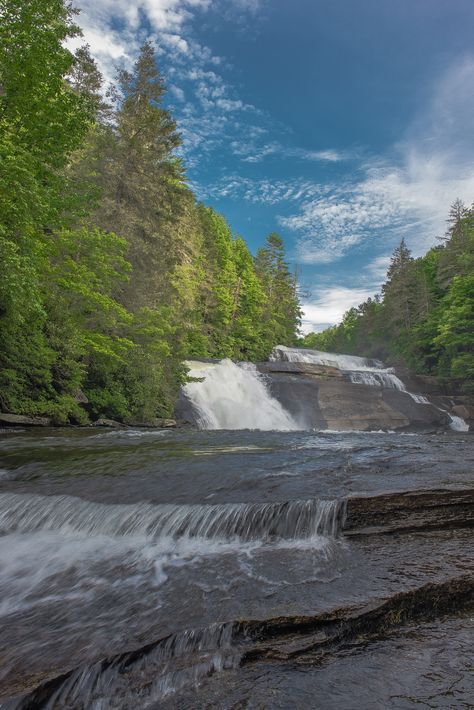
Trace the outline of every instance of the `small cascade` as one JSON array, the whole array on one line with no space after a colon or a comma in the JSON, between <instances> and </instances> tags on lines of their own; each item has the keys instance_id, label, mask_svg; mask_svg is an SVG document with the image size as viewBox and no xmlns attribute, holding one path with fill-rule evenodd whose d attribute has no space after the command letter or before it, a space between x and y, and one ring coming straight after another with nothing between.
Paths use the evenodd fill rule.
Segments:
<instances>
[{"instance_id":1,"label":"small cascade","mask_svg":"<svg viewBox=\"0 0 474 710\"><path fill-rule=\"evenodd\" d=\"M337 368L347 376L352 383L373 387L383 387L397 390L406 393L415 402L420 405L432 405L425 395L409 392L402 380L398 378L392 368L386 368L381 361L349 355L325 352L307 349L291 348L283 346L276 346L269 357L270 361L300 362L333 367ZM469 426L462 418L450 414L447 410L437 407L439 411L445 412L450 420L450 428L456 431L463 432L469 431Z\"/></svg>"},{"instance_id":2,"label":"small cascade","mask_svg":"<svg viewBox=\"0 0 474 710\"><path fill-rule=\"evenodd\" d=\"M465 420L458 416L452 415L448 412L447 413L450 419L450 428L455 431L462 432L468 432L470 427ZM445 409L440 411L446 411Z\"/></svg>"},{"instance_id":3,"label":"small cascade","mask_svg":"<svg viewBox=\"0 0 474 710\"><path fill-rule=\"evenodd\" d=\"M238 631L237 624L230 622L213 624L207 628L186 630L172 635L156 643L139 650L121 654L90 665L84 665L69 673L55 683L42 686L13 705L16 710L20 710L36 706L37 698L41 698L41 708L93 708L156 707L156 703L185 688L194 686L215 672L238 667L242 654L234 638Z\"/></svg>"},{"instance_id":4,"label":"small cascade","mask_svg":"<svg viewBox=\"0 0 474 710\"><path fill-rule=\"evenodd\" d=\"M222 541L240 540L262 542L275 539L296 540L317 536L336 537L341 532L345 511L345 503L335 500L299 500L271 503L229 503L212 505L134 504L107 505L83 500L68 496L47 496L6 493L0 495L0 534L25 533L52 531L68 536L74 535L81 536L142 537L155 541L160 539L195 538Z\"/></svg>"},{"instance_id":5,"label":"small cascade","mask_svg":"<svg viewBox=\"0 0 474 710\"><path fill-rule=\"evenodd\" d=\"M363 384L367 386L374 386L385 387L401 391L406 392L406 388L403 382L396 376L391 368L378 369L358 371L348 371L347 373L351 381L356 384ZM413 398L421 398L421 395L413 395Z\"/></svg>"},{"instance_id":6,"label":"small cascade","mask_svg":"<svg viewBox=\"0 0 474 710\"><path fill-rule=\"evenodd\" d=\"M383 364L378 361L351 355L332 353L302 348L292 348L280 345L274 348L268 359L272 362L296 362L320 365L336 368L342 370L371 370L379 365L383 368Z\"/></svg>"},{"instance_id":7,"label":"small cascade","mask_svg":"<svg viewBox=\"0 0 474 710\"><path fill-rule=\"evenodd\" d=\"M246 429L291 431L299 428L291 416L270 393L263 377L252 363L233 363L229 358L215 364L188 362L191 377L201 380L187 383L183 388L183 392L198 413L198 423L201 429L224 429L235 430Z\"/></svg>"}]
</instances>

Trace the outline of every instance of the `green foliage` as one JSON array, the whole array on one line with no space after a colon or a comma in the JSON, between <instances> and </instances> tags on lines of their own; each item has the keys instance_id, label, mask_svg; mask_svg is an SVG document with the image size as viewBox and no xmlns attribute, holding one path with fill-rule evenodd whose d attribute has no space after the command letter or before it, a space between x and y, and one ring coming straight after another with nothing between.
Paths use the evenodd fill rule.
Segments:
<instances>
[{"instance_id":1,"label":"green foliage","mask_svg":"<svg viewBox=\"0 0 474 710\"><path fill-rule=\"evenodd\" d=\"M261 336L262 346L262 355L267 356L274 345L280 343L291 345L296 343L297 334L301 321L301 311L297 291L296 276L291 274L286 263L284 246L280 237L276 233L272 233L267 237L266 246L258 250L255 261L256 271L266 295L263 311Z\"/></svg>"},{"instance_id":2,"label":"green foliage","mask_svg":"<svg viewBox=\"0 0 474 710\"><path fill-rule=\"evenodd\" d=\"M187 376L183 361L191 355L256 359L265 357L274 344L295 341L300 314L295 281L285 262L283 242L273 234L254 260L242 238L234 237L223 216L196 202L184 179L183 168L175 152L181 141L173 118L163 106L164 87L150 42L144 44L132 72L120 71L112 105L104 101L101 76L86 46L71 54L64 41L80 32L73 22L74 13L66 0L0 0L0 261L3 269L0 284L0 408L7 411L49 415L56 423L87 423L89 415L144 422L172 414L177 391Z\"/></svg>"},{"instance_id":3,"label":"green foliage","mask_svg":"<svg viewBox=\"0 0 474 710\"><path fill-rule=\"evenodd\" d=\"M320 333L312 333L304 338L303 344L309 347L383 358L392 363L402 361L418 373L434 375L442 382L460 392L474 393L474 207L468 209L457 199L451 208L448 222L449 226L443 245L433 248L423 258L413 259L403 241L394 253L383 289L383 299L376 297L347 312L340 324Z\"/></svg>"}]
</instances>

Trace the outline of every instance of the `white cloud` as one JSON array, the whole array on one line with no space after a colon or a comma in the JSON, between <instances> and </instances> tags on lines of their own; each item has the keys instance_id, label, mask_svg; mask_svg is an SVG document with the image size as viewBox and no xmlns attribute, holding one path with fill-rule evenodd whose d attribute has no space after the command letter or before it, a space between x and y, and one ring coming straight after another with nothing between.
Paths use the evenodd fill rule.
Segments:
<instances>
[{"instance_id":1,"label":"white cloud","mask_svg":"<svg viewBox=\"0 0 474 710\"><path fill-rule=\"evenodd\" d=\"M172 84L169 88L170 91L175 97L178 101L183 102L185 101L185 95L183 89L177 86L173 85Z\"/></svg>"},{"instance_id":2,"label":"white cloud","mask_svg":"<svg viewBox=\"0 0 474 710\"><path fill-rule=\"evenodd\" d=\"M186 154L187 167L192 167L205 155L227 147L239 132L248 129L248 114L258 114L257 109L241 99L232 85L224 78L223 73L229 69L223 57L214 55L210 48L199 43L193 35L193 25L203 12L225 13L231 17L233 12L242 24L247 13L255 23L255 15L260 6L260 0L136 0L132 3L128 0L78 0L81 10L78 21L84 32L84 38L75 38L68 44L72 50L85 43L89 44L92 52L107 83L114 81L117 65L130 69L144 40L152 40L160 60L160 66L171 94L177 101L174 108L179 130L183 138L182 152ZM238 116L245 112L246 116L245 126L238 121Z\"/></svg>"},{"instance_id":3,"label":"white cloud","mask_svg":"<svg viewBox=\"0 0 474 710\"><path fill-rule=\"evenodd\" d=\"M308 150L297 147L285 146L280 141L264 142L261 141L262 135L258 135L251 136L247 136L245 140L234 141L231 145L234 154L240 157L243 162L256 163L263 161L266 157L271 156L282 159L289 158L315 162L326 162L335 163L350 159L350 153L330 149L326 150ZM266 130L261 133L265 134Z\"/></svg>"},{"instance_id":4,"label":"white cloud","mask_svg":"<svg viewBox=\"0 0 474 710\"><path fill-rule=\"evenodd\" d=\"M333 286L328 288L317 291L312 299L302 304L303 313L302 326L302 331L305 333L322 330L327 327L341 321L342 317L347 310L360 304L373 294L372 290L361 288L349 288L341 286Z\"/></svg>"},{"instance_id":5,"label":"white cloud","mask_svg":"<svg viewBox=\"0 0 474 710\"><path fill-rule=\"evenodd\" d=\"M185 36L189 31L189 26L198 13L215 9L217 5L209 0L131 0L77 0L77 5L80 12L77 21L83 31L84 38L75 38L68 43L72 50L84 43L89 44L93 55L98 62L100 70L108 81L113 81L117 60L123 60L124 65L129 67L137 55L140 45L147 39L152 39L157 45L157 51L165 49L167 55L175 61L183 61L186 57L200 64L207 62L217 66L221 63L222 59L213 55L209 48L199 44L190 36Z\"/></svg>"},{"instance_id":6,"label":"white cloud","mask_svg":"<svg viewBox=\"0 0 474 710\"><path fill-rule=\"evenodd\" d=\"M308 180L298 178L283 180L271 180L266 178L258 179L244 177L238 174L233 174L225 177L218 182L201 189L201 196L207 198L218 198L231 197L236 200L248 202L254 204L260 204L270 206L286 202L299 202L304 199L318 195L324 192L325 188Z\"/></svg>"},{"instance_id":7,"label":"white cloud","mask_svg":"<svg viewBox=\"0 0 474 710\"><path fill-rule=\"evenodd\" d=\"M378 286L384 280L391 260L391 255L380 255L371 260L365 267L364 271L365 270L369 278L375 282Z\"/></svg>"},{"instance_id":8,"label":"white cloud","mask_svg":"<svg viewBox=\"0 0 474 710\"><path fill-rule=\"evenodd\" d=\"M371 159L362 168L362 178L332 185L327 193L304 201L293 215L280 218L281 225L296 233L298 258L302 263L328 263L339 259L355 246L368 241L376 241L392 248L404 235L416 255L424 253L445 230L445 219L451 202L458 197L470 204L474 197L474 136L469 124L474 111L474 59L468 59L448 71L438 82L428 107L412 124L404 141L394 148L392 159Z\"/></svg>"},{"instance_id":9,"label":"white cloud","mask_svg":"<svg viewBox=\"0 0 474 710\"><path fill-rule=\"evenodd\" d=\"M107 80L112 80L115 73L115 65L118 59L123 59L128 66L136 55L140 45L147 37L141 21L144 16L148 21L152 32L161 34L163 42L174 46L177 51L186 51L186 40L179 35L179 31L192 16L192 11L205 10L210 6L210 0L136 0L132 3L128 0L79 0L78 5L80 13L77 21L83 30L85 42L90 45L92 53L97 60L100 68ZM81 44L80 38L75 38L69 45L74 48Z\"/></svg>"}]
</instances>

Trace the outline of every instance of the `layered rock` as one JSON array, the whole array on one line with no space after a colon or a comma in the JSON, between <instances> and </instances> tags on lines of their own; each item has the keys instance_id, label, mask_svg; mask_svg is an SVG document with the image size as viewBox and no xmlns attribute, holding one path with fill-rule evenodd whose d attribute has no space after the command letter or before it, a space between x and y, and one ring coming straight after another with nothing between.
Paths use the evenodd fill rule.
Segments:
<instances>
[{"instance_id":1,"label":"layered rock","mask_svg":"<svg viewBox=\"0 0 474 710\"><path fill-rule=\"evenodd\" d=\"M328 353L314 353L315 359L320 358L320 362L309 362L312 351L302 351L276 348L271 361L257 363L257 370L264 378L268 392L291 416L295 424L294 428L343 431L404 430L435 431L448 428L450 419L445 407L432 403L422 394L412 394L392 370L383 368L382 363L344 356L335 356ZM174 415L182 422L202 426L202 416L185 389L180 395ZM207 359L187 363L192 372L197 370L205 377L207 371L217 366L218 362ZM236 395L223 374L218 394L225 401ZM421 380L412 383L418 393L423 392ZM253 428L242 420L238 428ZM347 370L342 368L352 365L361 369ZM254 367L242 362L243 369Z\"/></svg>"}]
</instances>

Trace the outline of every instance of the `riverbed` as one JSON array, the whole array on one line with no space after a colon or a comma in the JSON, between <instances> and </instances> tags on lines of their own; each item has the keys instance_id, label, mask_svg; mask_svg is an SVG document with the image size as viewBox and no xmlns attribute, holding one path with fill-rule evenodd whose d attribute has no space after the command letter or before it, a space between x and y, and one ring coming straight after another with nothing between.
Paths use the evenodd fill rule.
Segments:
<instances>
[{"instance_id":1,"label":"riverbed","mask_svg":"<svg viewBox=\"0 0 474 710\"><path fill-rule=\"evenodd\" d=\"M128 708L137 707L306 707L314 696L317 707L353 708L354 694L360 693L358 707L387 707L388 696L398 698L393 707L414 707L426 696L443 698L434 707L467 707L474 689L467 637L472 632L473 504L474 438L468 433L421 434L376 432L104 430L70 429L7 431L0 434L0 613L2 617L0 697L12 707ZM449 644L450 666L433 672L428 659L438 655L445 634ZM387 682L381 683L378 669L386 665ZM446 604L439 606L437 588L442 589ZM364 679L374 677L372 695ZM445 695L455 675L455 692Z\"/></svg>"}]
</instances>

